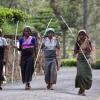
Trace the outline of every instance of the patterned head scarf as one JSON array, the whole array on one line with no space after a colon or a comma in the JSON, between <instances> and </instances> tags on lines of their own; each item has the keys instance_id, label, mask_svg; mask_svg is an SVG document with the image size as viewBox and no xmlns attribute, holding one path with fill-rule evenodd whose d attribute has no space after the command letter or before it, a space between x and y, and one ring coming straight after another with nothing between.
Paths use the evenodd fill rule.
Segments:
<instances>
[{"instance_id":1,"label":"patterned head scarf","mask_svg":"<svg viewBox=\"0 0 100 100\"><path fill-rule=\"evenodd\" d=\"M80 39L80 36L83 35L84 35L88 38L90 37L87 35L87 31L83 29L79 31L78 34L77 41L81 40Z\"/></svg>"}]
</instances>

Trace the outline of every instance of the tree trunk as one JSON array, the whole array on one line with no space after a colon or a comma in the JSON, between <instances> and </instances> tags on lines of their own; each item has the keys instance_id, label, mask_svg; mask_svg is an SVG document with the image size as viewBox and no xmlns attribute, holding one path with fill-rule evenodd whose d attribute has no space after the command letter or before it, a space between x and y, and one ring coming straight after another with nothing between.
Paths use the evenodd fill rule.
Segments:
<instances>
[{"instance_id":1,"label":"tree trunk","mask_svg":"<svg viewBox=\"0 0 100 100\"><path fill-rule=\"evenodd\" d=\"M66 44L65 46L66 42L66 32L67 28L65 24L63 22L60 16L61 16L61 14L60 10L56 4L56 1L54 0L50 0L50 5L53 10L56 17L59 21L59 24L63 33L63 58L67 57L66 56Z\"/></svg>"},{"instance_id":2,"label":"tree trunk","mask_svg":"<svg viewBox=\"0 0 100 100\"><path fill-rule=\"evenodd\" d=\"M63 32L63 58L67 57L66 56L66 34L64 30Z\"/></svg>"},{"instance_id":3,"label":"tree trunk","mask_svg":"<svg viewBox=\"0 0 100 100\"><path fill-rule=\"evenodd\" d=\"M88 0L83 0L83 29L87 30L87 26L88 22L87 24L88 16Z\"/></svg>"}]
</instances>

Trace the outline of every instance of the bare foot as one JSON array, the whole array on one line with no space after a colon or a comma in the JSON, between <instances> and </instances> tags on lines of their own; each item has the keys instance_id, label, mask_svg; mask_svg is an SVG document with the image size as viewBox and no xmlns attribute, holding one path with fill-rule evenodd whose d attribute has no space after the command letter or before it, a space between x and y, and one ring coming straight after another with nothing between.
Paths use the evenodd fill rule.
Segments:
<instances>
[{"instance_id":1,"label":"bare foot","mask_svg":"<svg viewBox=\"0 0 100 100\"><path fill-rule=\"evenodd\" d=\"M27 83L25 89L26 90L30 90L31 88L30 83Z\"/></svg>"},{"instance_id":2,"label":"bare foot","mask_svg":"<svg viewBox=\"0 0 100 100\"><path fill-rule=\"evenodd\" d=\"M47 87L47 89L50 89L50 84L48 84Z\"/></svg>"},{"instance_id":3,"label":"bare foot","mask_svg":"<svg viewBox=\"0 0 100 100\"><path fill-rule=\"evenodd\" d=\"M2 90L2 87L0 87L0 90Z\"/></svg>"},{"instance_id":4,"label":"bare foot","mask_svg":"<svg viewBox=\"0 0 100 100\"><path fill-rule=\"evenodd\" d=\"M50 84L50 90L54 90L53 86L54 85Z\"/></svg>"}]
</instances>

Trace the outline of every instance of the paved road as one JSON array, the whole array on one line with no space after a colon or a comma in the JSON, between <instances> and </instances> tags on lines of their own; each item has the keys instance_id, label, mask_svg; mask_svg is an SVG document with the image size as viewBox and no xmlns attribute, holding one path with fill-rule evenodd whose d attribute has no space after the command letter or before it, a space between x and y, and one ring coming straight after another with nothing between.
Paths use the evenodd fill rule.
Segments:
<instances>
[{"instance_id":1,"label":"paved road","mask_svg":"<svg viewBox=\"0 0 100 100\"><path fill-rule=\"evenodd\" d=\"M12 86L10 83L5 85L3 91L0 91L0 100L100 100L100 70L93 70L93 83L92 88L88 91L86 91L87 96L81 96L77 95L78 89L75 89L74 84L75 77L76 73L76 69L74 68L62 68L58 73L58 81L55 87L54 86L55 90L48 90L47 91L46 86L44 82L44 76L40 76L34 77L32 83L31 82L32 88L33 89L29 91L25 91L24 89L24 85L19 81L20 82L15 82Z\"/></svg>"}]
</instances>

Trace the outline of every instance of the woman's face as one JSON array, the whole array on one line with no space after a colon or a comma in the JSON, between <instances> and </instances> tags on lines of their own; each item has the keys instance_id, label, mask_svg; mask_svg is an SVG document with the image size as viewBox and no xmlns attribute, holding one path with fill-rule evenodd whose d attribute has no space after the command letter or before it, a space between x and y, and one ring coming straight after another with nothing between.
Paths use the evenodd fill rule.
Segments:
<instances>
[{"instance_id":1,"label":"woman's face","mask_svg":"<svg viewBox=\"0 0 100 100\"><path fill-rule=\"evenodd\" d=\"M48 35L49 38L52 38L53 37L53 33L51 32L49 32Z\"/></svg>"},{"instance_id":2,"label":"woman's face","mask_svg":"<svg viewBox=\"0 0 100 100\"><path fill-rule=\"evenodd\" d=\"M84 41L87 37L85 34L86 33L81 33L79 36L80 40Z\"/></svg>"},{"instance_id":3,"label":"woman's face","mask_svg":"<svg viewBox=\"0 0 100 100\"><path fill-rule=\"evenodd\" d=\"M27 37L29 37L29 31L25 30L24 32L24 36Z\"/></svg>"}]
</instances>

